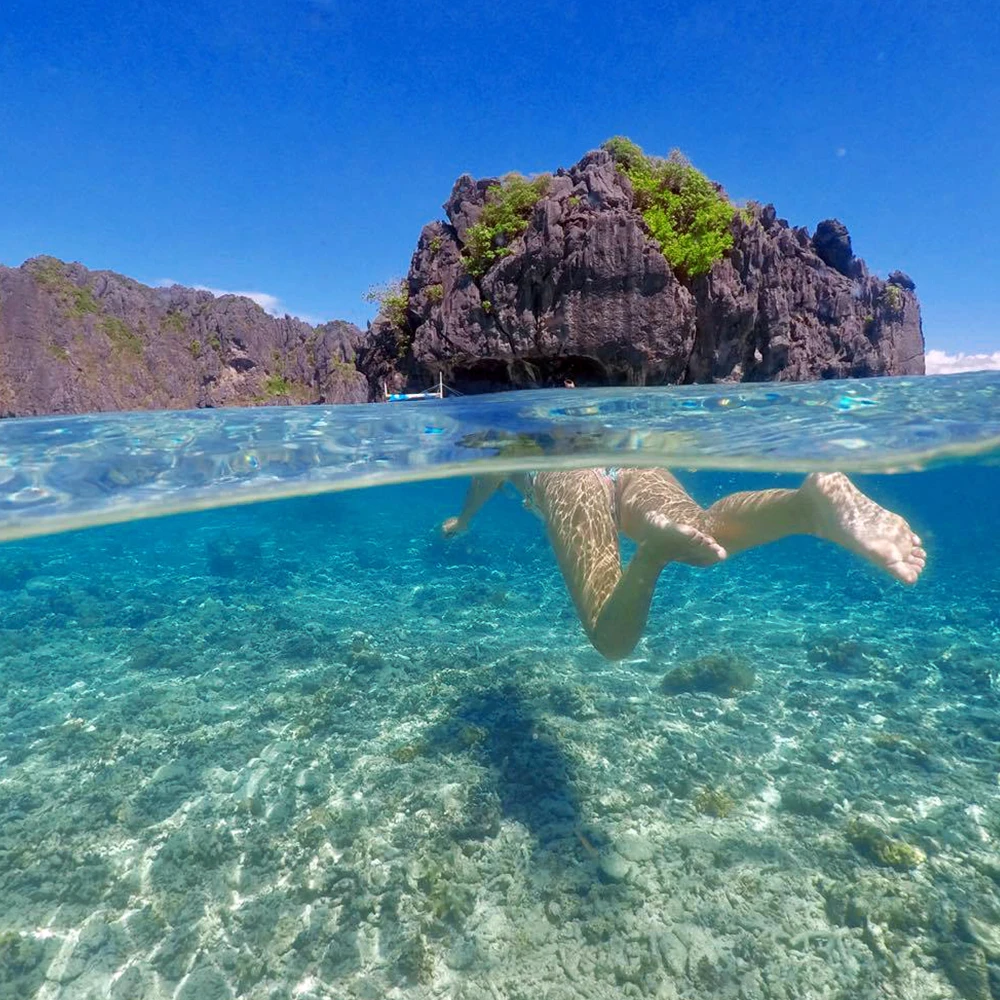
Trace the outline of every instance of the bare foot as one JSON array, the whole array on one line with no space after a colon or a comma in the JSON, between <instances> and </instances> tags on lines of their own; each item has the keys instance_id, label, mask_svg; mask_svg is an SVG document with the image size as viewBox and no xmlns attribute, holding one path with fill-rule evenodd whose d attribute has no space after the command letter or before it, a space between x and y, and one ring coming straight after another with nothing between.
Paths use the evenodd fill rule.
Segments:
<instances>
[{"instance_id":1,"label":"bare foot","mask_svg":"<svg viewBox=\"0 0 1000 1000\"><path fill-rule=\"evenodd\" d=\"M453 536L464 532L465 528L458 517L451 517L444 521L441 526L442 533L446 536Z\"/></svg>"},{"instance_id":2,"label":"bare foot","mask_svg":"<svg viewBox=\"0 0 1000 1000\"><path fill-rule=\"evenodd\" d=\"M711 536L690 525L676 523L661 513L652 512L645 515L647 527L643 541L650 551L660 556L667 562L674 561L700 567L710 566L726 558L726 550Z\"/></svg>"},{"instance_id":3,"label":"bare foot","mask_svg":"<svg viewBox=\"0 0 1000 1000\"><path fill-rule=\"evenodd\" d=\"M868 560L905 584L915 583L926 563L926 552L921 546L921 541L902 517L880 506L861 492L841 473L816 473L809 475L800 490L810 501L814 534L844 547Z\"/></svg>"}]
</instances>

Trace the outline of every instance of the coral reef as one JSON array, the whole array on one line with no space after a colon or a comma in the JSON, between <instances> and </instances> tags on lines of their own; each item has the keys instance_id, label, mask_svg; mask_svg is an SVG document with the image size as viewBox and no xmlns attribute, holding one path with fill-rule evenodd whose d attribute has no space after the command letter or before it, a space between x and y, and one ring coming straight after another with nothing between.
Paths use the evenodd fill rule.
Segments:
<instances>
[{"instance_id":1,"label":"coral reef","mask_svg":"<svg viewBox=\"0 0 1000 1000\"><path fill-rule=\"evenodd\" d=\"M870 821L855 817L849 821L846 832L846 836L851 845L868 858L878 864L904 871L916 868L926 860L926 856L921 849L902 840L891 837Z\"/></svg>"}]
</instances>

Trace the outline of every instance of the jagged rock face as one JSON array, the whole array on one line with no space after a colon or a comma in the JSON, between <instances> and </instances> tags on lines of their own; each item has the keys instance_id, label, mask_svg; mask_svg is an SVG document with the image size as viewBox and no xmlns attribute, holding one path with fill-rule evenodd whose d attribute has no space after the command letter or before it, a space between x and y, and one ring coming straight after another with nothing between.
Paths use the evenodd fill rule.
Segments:
<instances>
[{"instance_id":1,"label":"jagged rock face","mask_svg":"<svg viewBox=\"0 0 1000 1000\"><path fill-rule=\"evenodd\" d=\"M91 272L79 264L65 264L51 258L35 258L16 269L0 267L0 416L129 409L178 408L300 402L358 402L367 400L367 382L352 363L364 334L350 323L335 321L315 328L295 318L270 316L250 299L182 288L152 288L108 271Z\"/></svg>"},{"instance_id":2,"label":"jagged rock face","mask_svg":"<svg viewBox=\"0 0 1000 1000\"><path fill-rule=\"evenodd\" d=\"M478 280L468 275L461 256L466 229L480 216L491 180L460 178L444 208L449 222L433 222L422 231L407 279L410 299L407 329L399 330L379 319L357 360L369 378L374 393L433 382L440 370L448 383L465 392L559 383L566 376L582 384L651 384L740 380L794 380L923 372L923 342L918 304L911 288L896 282L890 290L852 254L846 229L832 219L818 227L816 239L778 219L772 206L754 209L750 220L738 214L733 221L734 248L707 275L685 282L674 274L634 206L631 184L604 151L596 151L555 176L509 256L500 259Z\"/></svg>"},{"instance_id":3,"label":"jagged rock face","mask_svg":"<svg viewBox=\"0 0 1000 1000\"><path fill-rule=\"evenodd\" d=\"M851 277L854 257L850 236L846 226L837 219L822 220L818 225L812 239L813 248L822 261L845 276Z\"/></svg>"},{"instance_id":4,"label":"jagged rock face","mask_svg":"<svg viewBox=\"0 0 1000 1000\"><path fill-rule=\"evenodd\" d=\"M791 381L924 373L923 340L919 309L914 293L869 275L863 261L852 256L850 278L820 260L805 228L791 228L776 216L772 205L755 211L753 221L735 220L735 249L692 286L697 302L697 344L687 367L686 382L792 380Z\"/></svg>"}]
</instances>

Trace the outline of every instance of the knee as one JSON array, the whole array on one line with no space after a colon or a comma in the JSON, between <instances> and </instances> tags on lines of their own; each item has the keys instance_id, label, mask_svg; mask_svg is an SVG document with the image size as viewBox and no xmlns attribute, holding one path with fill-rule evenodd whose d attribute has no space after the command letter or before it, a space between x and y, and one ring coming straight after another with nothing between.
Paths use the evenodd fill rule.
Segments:
<instances>
[{"instance_id":1,"label":"knee","mask_svg":"<svg viewBox=\"0 0 1000 1000\"><path fill-rule=\"evenodd\" d=\"M603 637L591 633L588 637L596 650L606 659L610 661L617 661L623 659L632 653L638 640L629 641L614 637Z\"/></svg>"}]
</instances>

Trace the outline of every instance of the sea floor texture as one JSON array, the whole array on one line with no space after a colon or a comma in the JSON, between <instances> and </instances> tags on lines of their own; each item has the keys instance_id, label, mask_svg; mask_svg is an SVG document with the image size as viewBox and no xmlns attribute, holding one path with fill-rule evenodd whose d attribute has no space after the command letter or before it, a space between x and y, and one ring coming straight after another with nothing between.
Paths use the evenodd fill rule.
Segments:
<instances>
[{"instance_id":1,"label":"sea floor texture","mask_svg":"<svg viewBox=\"0 0 1000 1000\"><path fill-rule=\"evenodd\" d=\"M103 528L0 546L0 997L21 1000L381 1000L582 1000L610 998L797 1000L1000 998L1000 581L991 497L1000 479L997 469L961 468L861 481L864 488L911 519L931 554L924 579L906 589L844 553L809 539L785 541L708 570L672 566L661 580L645 640L626 662L607 663L586 642L538 522L508 497L496 497L467 536L444 541L435 526L460 506L464 481L384 488ZM777 481L772 477L694 477L699 499Z\"/></svg>"}]
</instances>

